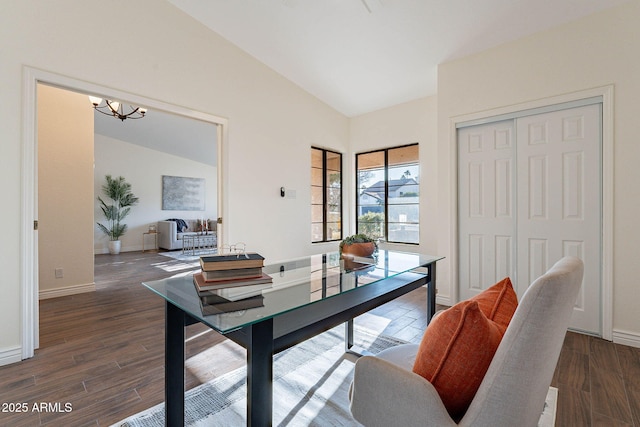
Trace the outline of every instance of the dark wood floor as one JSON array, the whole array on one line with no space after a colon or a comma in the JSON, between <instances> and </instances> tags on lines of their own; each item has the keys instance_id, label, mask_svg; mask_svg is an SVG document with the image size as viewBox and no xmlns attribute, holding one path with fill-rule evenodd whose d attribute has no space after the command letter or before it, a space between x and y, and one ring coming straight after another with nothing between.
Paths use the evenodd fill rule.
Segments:
<instances>
[{"instance_id":1,"label":"dark wood floor","mask_svg":"<svg viewBox=\"0 0 640 427\"><path fill-rule=\"evenodd\" d=\"M96 292L40 301L40 346L34 358L0 368L0 426L106 426L163 401L164 311L162 300L140 285L141 281L161 278L191 270L192 266L154 253L133 252L116 255L96 255ZM557 426L640 426L640 349L623 346L579 334L568 333L553 381L559 389ZM242 348L199 325L188 327L187 354L187 388L192 387L245 364L245 353ZM374 315L358 319L362 324L377 323L385 326L385 333L418 343L426 326L424 315L425 289L419 289L374 311ZM33 409L42 403L47 404L40 412ZM212 364L212 359L226 362Z\"/></svg>"}]
</instances>

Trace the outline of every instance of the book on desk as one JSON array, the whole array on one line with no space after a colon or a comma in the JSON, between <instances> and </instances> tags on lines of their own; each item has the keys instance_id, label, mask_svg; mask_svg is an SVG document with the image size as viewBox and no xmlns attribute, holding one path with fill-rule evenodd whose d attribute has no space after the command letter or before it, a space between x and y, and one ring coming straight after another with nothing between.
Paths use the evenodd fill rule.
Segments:
<instances>
[{"instance_id":1,"label":"book on desk","mask_svg":"<svg viewBox=\"0 0 640 427\"><path fill-rule=\"evenodd\" d=\"M271 287L271 283L263 283L265 284L252 285L237 287L231 287L199 292L199 296L201 308L204 315L208 315L224 313L260 307L264 306L264 297L262 291Z\"/></svg>"},{"instance_id":2,"label":"book on desk","mask_svg":"<svg viewBox=\"0 0 640 427\"><path fill-rule=\"evenodd\" d=\"M263 271L261 267L256 267L254 268L244 268L224 270L207 271L203 270L201 271L204 279L206 282L210 282L223 281L237 279L250 279L262 277Z\"/></svg>"},{"instance_id":3,"label":"book on desk","mask_svg":"<svg viewBox=\"0 0 640 427\"><path fill-rule=\"evenodd\" d=\"M230 287L262 284L271 282L271 277L263 273L264 257L256 253L239 253L241 254L219 255L213 255L200 257L201 272L194 274L194 283L199 292Z\"/></svg>"},{"instance_id":4,"label":"book on desk","mask_svg":"<svg viewBox=\"0 0 640 427\"><path fill-rule=\"evenodd\" d=\"M261 273L260 276L251 278L228 278L224 280L206 281L201 271L193 274L193 280L197 290L199 293L207 291L244 286L248 286L266 284L272 283L272 277L265 273Z\"/></svg>"},{"instance_id":5,"label":"book on desk","mask_svg":"<svg viewBox=\"0 0 640 427\"><path fill-rule=\"evenodd\" d=\"M263 306L262 288L271 286L272 280L271 276L263 272L264 257L256 253L249 253L245 254L216 255L200 257L201 271L193 274L193 283L199 295L202 310L205 315L241 310Z\"/></svg>"},{"instance_id":6,"label":"book on desk","mask_svg":"<svg viewBox=\"0 0 640 427\"><path fill-rule=\"evenodd\" d=\"M213 255L200 257L200 264L203 271L210 271L229 270L249 268L262 268L264 265L264 257L256 253L238 253L240 254Z\"/></svg>"}]
</instances>

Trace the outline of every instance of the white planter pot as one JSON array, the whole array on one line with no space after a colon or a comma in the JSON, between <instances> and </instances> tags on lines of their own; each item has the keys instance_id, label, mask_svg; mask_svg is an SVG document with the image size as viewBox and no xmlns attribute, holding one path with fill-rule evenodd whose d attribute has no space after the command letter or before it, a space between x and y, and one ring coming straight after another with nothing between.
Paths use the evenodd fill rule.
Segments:
<instances>
[{"instance_id":1,"label":"white planter pot","mask_svg":"<svg viewBox=\"0 0 640 427\"><path fill-rule=\"evenodd\" d=\"M109 241L108 244L109 253L112 254L119 254L121 249L121 242L120 240L116 240L114 241Z\"/></svg>"}]
</instances>

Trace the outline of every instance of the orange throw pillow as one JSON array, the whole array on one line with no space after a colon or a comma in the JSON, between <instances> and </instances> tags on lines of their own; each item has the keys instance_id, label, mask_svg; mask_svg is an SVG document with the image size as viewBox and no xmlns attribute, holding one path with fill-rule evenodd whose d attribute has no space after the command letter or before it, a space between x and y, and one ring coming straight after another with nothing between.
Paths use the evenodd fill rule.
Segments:
<instances>
[{"instance_id":1,"label":"orange throw pillow","mask_svg":"<svg viewBox=\"0 0 640 427\"><path fill-rule=\"evenodd\" d=\"M422 339L412 371L427 379L436 389L449 413L455 421L463 416L474 397L500 343L504 330L485 316L479 307L478 301L468 300L459 303L441 313L428 326Z\"/></svg>"},{"instance_id":2,"label":"orange throw pillow","mask_svg":"<svg viewBox=\"0 0 640 427\"><path fill-rule=\"evenodd\" d=\"M518 305L517 296L513 288L510 278L507 277L469 300L478 302L480 309L488 319L493 321L503 328L503 334L506 329Z\"/></svg>"}]
</instances>

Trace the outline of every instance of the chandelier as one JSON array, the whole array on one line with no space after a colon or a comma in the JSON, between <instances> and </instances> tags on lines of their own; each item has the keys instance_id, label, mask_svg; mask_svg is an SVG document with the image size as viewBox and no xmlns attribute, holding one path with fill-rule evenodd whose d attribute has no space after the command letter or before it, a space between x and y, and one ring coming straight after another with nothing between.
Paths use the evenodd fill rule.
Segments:
<instances>
[{"instance_id":1,"label":"chandelier","mask_svg":"<svg viewBox=\"0 0 640 427\"><path fill-rule=\"evenodd\" d=\"M88 96L95 110L103 114L112 116L123 121L126 119L139 119L144 117L148 109L140 107L128 106L128 112L125 113L125 109L123 104L117 101L105 99L103 104L103 99L98 97Z\"/></svg>"}]
</instances>

